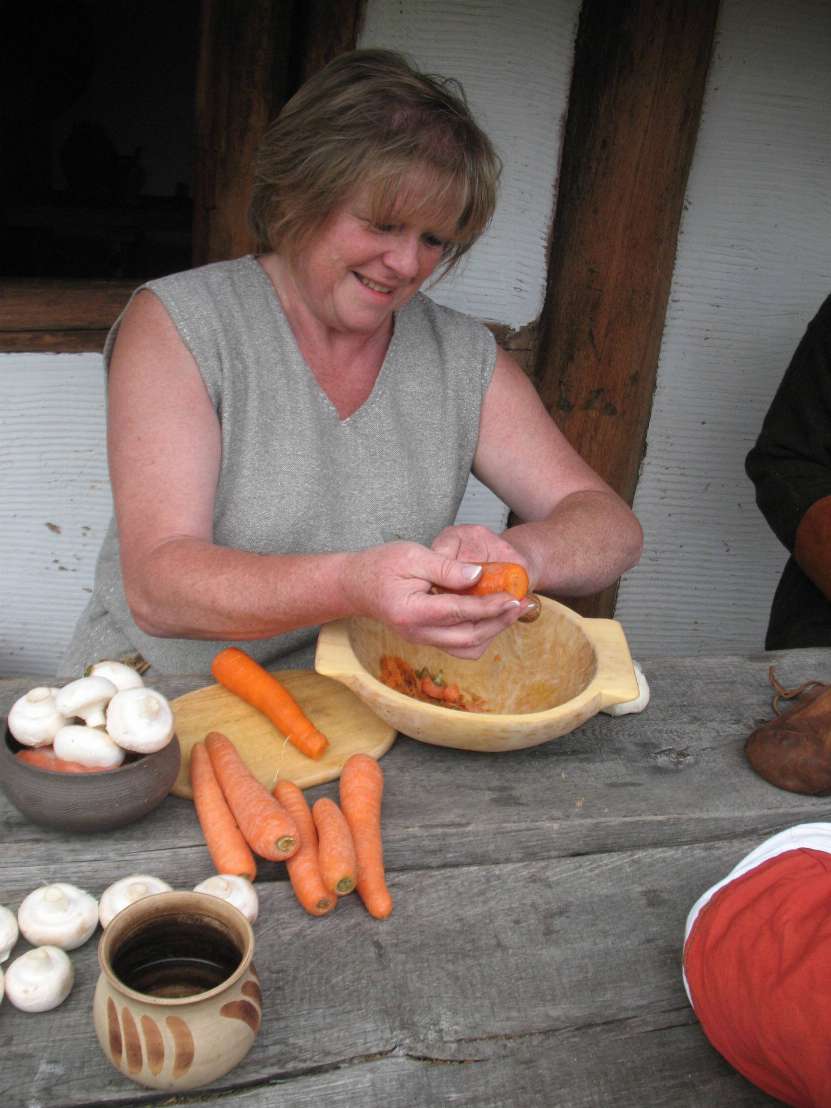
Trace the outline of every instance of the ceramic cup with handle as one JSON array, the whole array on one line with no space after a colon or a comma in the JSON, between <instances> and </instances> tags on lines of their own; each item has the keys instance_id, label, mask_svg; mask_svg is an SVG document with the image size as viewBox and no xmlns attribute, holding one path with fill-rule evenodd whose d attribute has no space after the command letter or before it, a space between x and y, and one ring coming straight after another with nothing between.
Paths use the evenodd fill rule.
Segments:
<instances>
[{"instance_id":1,"label":"ceramic cup with handle","mask_svg":"<svg viewBox=\"0 0 831 1108\"><path fill-rule=\"evenodd\" d=\"M262 1013L261 991L253 963L254 938L250 924L236 907L225 901L203 893L176 891L147 896L124 909L109 924L99 942L100 973L93 1003L94 1026L104 1053L120 1072L137 1083L156 1089L183 1090L206 1085L234 1068L248 1052L258 1032Z\"/></svg>"}]
</instances>

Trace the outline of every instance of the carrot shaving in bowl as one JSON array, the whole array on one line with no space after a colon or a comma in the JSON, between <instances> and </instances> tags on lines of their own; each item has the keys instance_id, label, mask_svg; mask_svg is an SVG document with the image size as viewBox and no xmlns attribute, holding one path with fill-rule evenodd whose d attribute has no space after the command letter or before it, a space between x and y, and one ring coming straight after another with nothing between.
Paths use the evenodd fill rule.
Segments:
<instances>
[{"instance_id":1,"label":"carrot shaving in bowl","mask_svg":"<svg viewBox=\"0 0 831 1108\"><path fill-rule=\"evenodd\" d=\"M456 683L446 683L441 672L431 673L425 668L416 670L401 657L393 655L383 655L380 660L380 680L390 688L421 701L448 708L463 711L483 712L488 710L485 700L476 694L464 693Z\"/></svg>"}]
</instances>

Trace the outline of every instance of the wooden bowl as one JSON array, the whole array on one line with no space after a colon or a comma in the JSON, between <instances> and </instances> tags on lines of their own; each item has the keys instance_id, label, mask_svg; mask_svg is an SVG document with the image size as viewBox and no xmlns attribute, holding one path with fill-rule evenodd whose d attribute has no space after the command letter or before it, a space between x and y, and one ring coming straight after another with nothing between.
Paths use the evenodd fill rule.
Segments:
<instances>
[{"instance_id":1,"label":"wooden bowl","mask_svg":"<svg viewBox=\"0 0 831 1108\"><path fill-rule=\"evenodd\" d=\"M0 785L11 803L32 822L42 826L73 832L94 832L111 830L135 822L157 807L168 794L179 770L180 750L176 735L161 751L137 758L114 769L100 772L67 774L38 768L18 760L14 754L22 748L6 727L4 740L0 745Z\"/></svg>"},{"instance_id":2,"label":"wooden bowl","mask_svg":"<svg viewBox=\"0 0 831 1108\"><path fill-rule=\"evenodd\" d=\"M527 748L569 733L604 708L636 698L639 692L635 671L622 627L614 620L585 618L553 600L542 598L541 616L531 624L516 623L498 636L478 661L459 660L437 649L408 643L385 625L362 617L325 624L319 635L315 664L316 672L345 683L377 714L403 734L427 743L475 751L496 752ZM419 701L388 687L379 680L381 657L386 654L399 655L415 669L425 667L433 674L441 671L447 683L457 683L463 693L481 696L490 710L470 713Z\"/></svg>"}]
</instances>

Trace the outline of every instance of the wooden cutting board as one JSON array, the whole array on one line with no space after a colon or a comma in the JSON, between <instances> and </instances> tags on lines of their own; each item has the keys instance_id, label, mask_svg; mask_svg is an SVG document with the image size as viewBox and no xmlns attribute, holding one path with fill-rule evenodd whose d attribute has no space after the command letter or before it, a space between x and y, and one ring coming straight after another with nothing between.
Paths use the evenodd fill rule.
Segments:
<instances>
[{"instance_id":1,"label":"wooden cutting board","mask_svg":"<svg viewBox=\"0 0 831 1108\"><path fill-rule=\"evenodd\" d=\"M171 701L182 758L180 770L171 791L175 796L192 799L189 774L190 750L212 730L220 731L232 740L249 768L261 783L271 790L279 777L290 780L303 789L337 779L347 758L354 753L363 752L379 758L390 748L396 737L395 729L380 719L353 693L339 682L308 670L274 671L316 726L328 738L330 745L320 760L313 760L300 753L264 715L218 684L192 691Z\"/></svg>"}]
</instances>

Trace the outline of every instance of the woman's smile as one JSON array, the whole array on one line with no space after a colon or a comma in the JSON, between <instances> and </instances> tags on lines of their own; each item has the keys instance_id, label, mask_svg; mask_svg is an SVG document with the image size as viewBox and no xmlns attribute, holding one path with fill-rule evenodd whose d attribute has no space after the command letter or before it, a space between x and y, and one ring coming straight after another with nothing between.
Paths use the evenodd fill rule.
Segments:
<instances>
[{"instance_id":1,"label":"woman's smile","mask_svg":"<svg viewBox=\"0 0 831 1108\"><path fill-rule=\"evenodd\" d=\"M407 198L406 209L396 210L385 217L390 221L378 222L370 188L359 189L331 214L315 237L290 265L289 287L280 290L291 298L289 306L299 303L306 319L312 324L339 333L369 334L390 328L393 313L401 309L424 284L444 258L449 234L447 217L430 216L429 191L416 173L403 191Z\"/></svg>"},{"instance_id":2,"label":"woman's smile","mask_svg":"<svg viewBox=\"0 0 831 1108\"><path fill-rule=\"evenodd\" d=\"M379 283L356 272L355 275L364 286L374 292L388 296L393 292L393 288Z\"/></svg>"}]
</instances>

